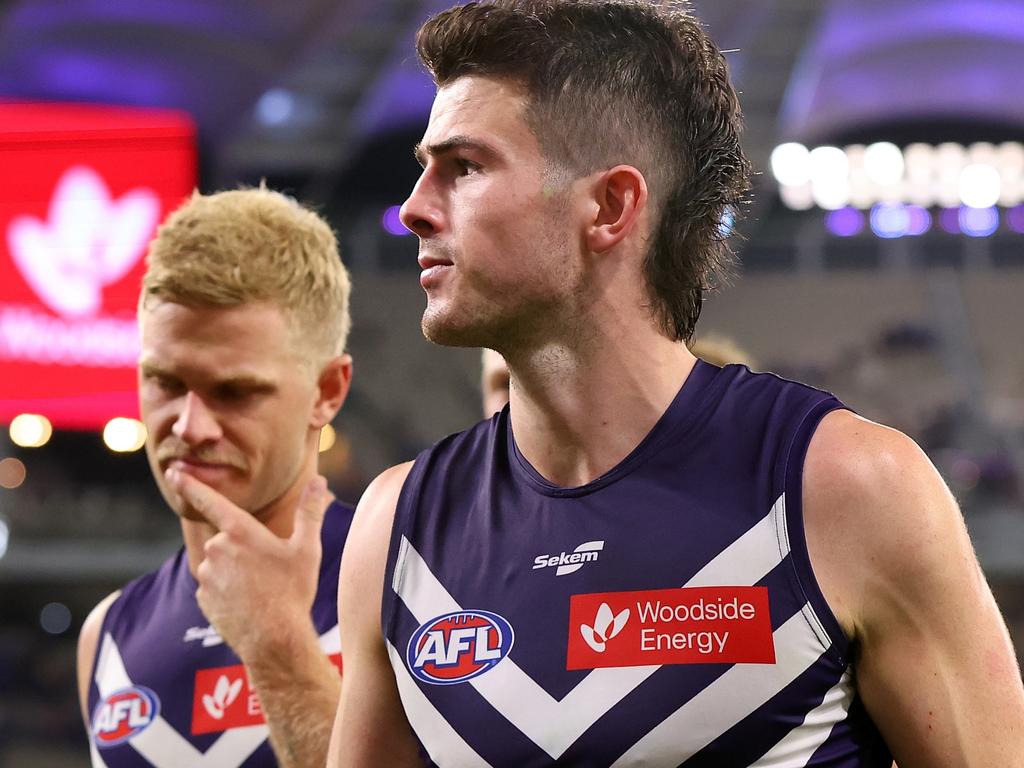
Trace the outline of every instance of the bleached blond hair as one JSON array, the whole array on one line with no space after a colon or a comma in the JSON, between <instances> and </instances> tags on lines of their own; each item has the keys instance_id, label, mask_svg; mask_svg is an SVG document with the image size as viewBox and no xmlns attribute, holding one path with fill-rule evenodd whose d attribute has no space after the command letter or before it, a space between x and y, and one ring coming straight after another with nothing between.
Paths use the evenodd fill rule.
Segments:
<instances>
[{"instance_id":1,"label":"bleached blond hair","mask_svg":"<svg viewBox=\"0 0 1024 768\"><path fill-rule=\"evenodd\" d=\"M336 237L328 224L319 215L287 196L263 186L204 195L197 192L165 220L149 247L139 306L140 315L155 302L166 301L189 306L229 307L264 302L282 308L294 335L313 355L317 366L344 351L351 322L349 310L350 278L339 254Z\"/></svg>"}]
</instances>

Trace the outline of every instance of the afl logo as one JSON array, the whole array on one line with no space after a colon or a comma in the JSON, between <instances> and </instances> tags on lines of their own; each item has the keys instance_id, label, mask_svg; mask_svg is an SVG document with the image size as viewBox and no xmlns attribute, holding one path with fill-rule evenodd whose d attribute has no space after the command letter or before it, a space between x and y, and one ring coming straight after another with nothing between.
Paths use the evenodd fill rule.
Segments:
<instances>
[{"instance_id":1,"label":"afl logo","mask_svg":"<svg viewBox=\"0 0 1024 768\"><path fill-rule=\"evenodd\" d=\"M514 632L509 622L501 616L487 611L464 611L450 613L437 617L423 624L413 633L407 648L407 664L414 675L420 680L430 684L447 685L460 683L479 676L496 666L511 650L514 640Z\"/></svg>"},{"instance_id":2,"label":"afl logo","mask_svg":"<svg viewBox=\"0 0 1024 768\"><path fill-rule=\"evenodd\" d=\"M101 748L111 747L120 744L144 731L158 716L160 709L159 699L153 691L140 685L114 692L101 701L94 712L92 730L96 745Z\"/></svg>"}]
</instances>

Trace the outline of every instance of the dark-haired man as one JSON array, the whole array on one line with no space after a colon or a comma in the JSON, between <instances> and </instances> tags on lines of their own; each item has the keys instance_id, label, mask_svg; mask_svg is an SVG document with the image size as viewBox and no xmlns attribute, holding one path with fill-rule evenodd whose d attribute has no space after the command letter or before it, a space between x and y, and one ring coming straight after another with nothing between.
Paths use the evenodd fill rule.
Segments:
<instances>
[{"instance_id":1,"label":"dark-haired man","mask_svg":"<svg viewBox=\"0 0 1024 768\"><path fill-rule=\"evenodd\" d=\"M681 5L633 1L498 0L455 8L430 19L418 34L419 53L439 87L418 157L424 170L401 215L420 239L425 335L438 344L491 347L507 358L513 383L510 409L380 475L361 501L342 566L338 608L346 658L346 681L332 739L330 766L416 765L425 757L438 765L889 766L891 749L902 766L1024 766L1024 691L1002 619L981 574L955 503L923 453L906 436L853 415L829 394L738 366L719 368L696 360L687 349L709 280L726 255L718 223L747 189L747 164L739 145L740 112L722 55Z\"/></svg>"}]
</instances>

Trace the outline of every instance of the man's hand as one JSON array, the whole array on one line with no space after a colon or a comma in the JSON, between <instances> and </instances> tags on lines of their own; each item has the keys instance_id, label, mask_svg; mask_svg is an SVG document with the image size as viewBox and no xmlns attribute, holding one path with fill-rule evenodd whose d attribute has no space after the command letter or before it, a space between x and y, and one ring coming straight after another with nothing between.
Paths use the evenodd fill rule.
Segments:
<instances>
[{"instance_id":1,"label":"man's hand","mask_svg":"<svg viewBox=\"0 0 1024 768\"><path fill-rule=\"evenodd\" d=\"M216 491L190 475L170 469L166 476L171 488L218 530L204 545L204 558L197 568L196 577L199 586L196 595L201 610L229 646L248 664L260 644L280 637L286 628L310 625L310 613L317 589L321 556L320 532L325 512L333 497L327 489L325 480L318 476L305 487L296 512L293 533L289 539L280 539L258 521Z\"/></svg>"},{"instance_id":2,"label":"man's hand","mask_svg":"<svg viewBox=\"0 0 1024 768\"><path fill-rule=\"evenodd\" d=\"M197 600L204 614L245 665L267 723L271 743L281 768L300 768L325 764L333 716L339 701L341 682L336 670L321 649L310 611L317 591L322 552L320 534L325 512L332 498L321 476L307 484L296 511L292 536L282 540L247 513L195 478L172 471L166 476L171 488L218 530L204 545L204 558L197 568Z\"/></svg>"}]
</instances>

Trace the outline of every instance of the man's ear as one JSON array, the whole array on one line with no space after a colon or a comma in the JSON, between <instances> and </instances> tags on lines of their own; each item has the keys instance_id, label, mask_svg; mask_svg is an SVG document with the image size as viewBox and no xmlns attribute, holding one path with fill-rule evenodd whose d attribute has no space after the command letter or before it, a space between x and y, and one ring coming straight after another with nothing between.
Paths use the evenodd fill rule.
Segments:
<instances>
[{"instance_id":1,"label":"man's ear","mask_svg":"<svg viewBox=\"0 0 1024 768\"><path fill-rule=\"evenodd\" d=\"M590 250L595 253L603 253L613 248L623 241L638 224L646 208L648 197L647 183L643 175L637 168L627 165L620 165L598 174L594 182L591 209L595 214L586 231L586 240Z\"/></svg>"},{"instance_id":2,"label":"man's ear","mask_svg":"<svg viewBox=\"0 0 1024 768\"><path fill-rule=\"evenodd\" d=\"M332 421L346 399L351 383L353 364L351 355L347 353L332 359L325 364L320 373L317 383L317 392L310 418L310 426L318 430Z\"/></svg>"}]
</instances>

